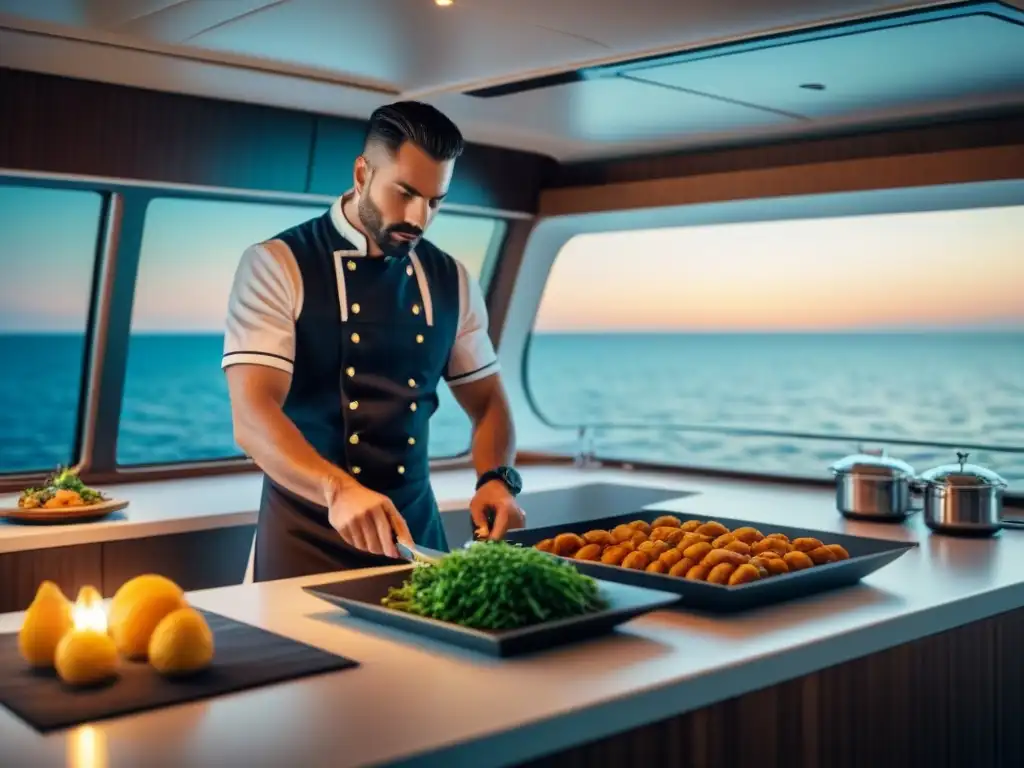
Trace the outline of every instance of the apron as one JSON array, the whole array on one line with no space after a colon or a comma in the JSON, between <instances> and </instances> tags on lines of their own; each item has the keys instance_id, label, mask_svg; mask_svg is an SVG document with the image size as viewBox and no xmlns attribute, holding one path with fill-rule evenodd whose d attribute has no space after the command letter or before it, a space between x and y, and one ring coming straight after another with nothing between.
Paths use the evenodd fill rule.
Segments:
<instances>
[{"instance_id":1,"label":"apron","mask_svg":"<svg viewBox=\"0 0 1024 768\"><path fill-rule=\"evenodd\" d=\"M304 303L296 328L296 356L292 387L283 409L323 458L344 469L361 484L390 498L405 520L417 545L446 552L449 548L429 478L428 423L438 404L436 390L448 361L458 323L457 282L453 301L444 295L449 284L440 274L438 287L428 283L426 269L414 251L404 258L359 257L326 219L314 220L314 238L294 238L290 244L303 275ZM405 562L361 551L346 543L329 524L326 507L308 503L265 477L256 533L254 581L262 581Z\"/></svg>"}]
</instances>

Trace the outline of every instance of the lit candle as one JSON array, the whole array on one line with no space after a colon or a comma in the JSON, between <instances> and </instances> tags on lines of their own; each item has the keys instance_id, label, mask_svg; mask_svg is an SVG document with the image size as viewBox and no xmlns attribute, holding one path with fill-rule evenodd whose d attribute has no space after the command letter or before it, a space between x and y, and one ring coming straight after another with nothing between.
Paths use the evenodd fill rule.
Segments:
<instances>
[{"instance_id":1,"label":"lit candle","mask_svg":"<svg viewBox=\"0 0 1024 768\"><path fill-rule=\"evenodd\" d=\"M55 666L59 676L64 682L74 685L91 685L110 679L116 673L117 661L117 652L113 641L107 633L107 616L100 594L92 587L86 586L81 589L72 609L73 627L61 640L56 649Z\"/></svg>"},{"instance_id":2,"label":"lit candle","mask_svg":"<svg viewBox=\"0 0 1024 768\"><path fill-rule=\"evenodd\" d=\"M108 629L107 614L100 595L93 587L85 586L80 591L75 603L72 607L73 630L90 630L101 633L106 634Z\"/></svg>"}]
</instances>

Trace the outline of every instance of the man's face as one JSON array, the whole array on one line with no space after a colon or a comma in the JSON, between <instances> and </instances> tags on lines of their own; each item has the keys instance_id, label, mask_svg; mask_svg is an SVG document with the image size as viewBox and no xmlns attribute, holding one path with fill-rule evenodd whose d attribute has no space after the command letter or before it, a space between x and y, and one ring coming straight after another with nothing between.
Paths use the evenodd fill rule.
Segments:
<instances>
[{"instance_id":1,"label":"man's face","mask_svg":"<svg viewBox=\"0 0 1024 768\"><path fill-rule=\"evenodd\" d=\"M360 221L373 242L384 255L399 256L407 254L424 234L447 192L454 166L454 161L436 161L411 142L405 142L393 157L381 148L372 148L367 154L357 159L355 171L356 189L359 195L358 210Z\"/></svg>"}]
</instances>

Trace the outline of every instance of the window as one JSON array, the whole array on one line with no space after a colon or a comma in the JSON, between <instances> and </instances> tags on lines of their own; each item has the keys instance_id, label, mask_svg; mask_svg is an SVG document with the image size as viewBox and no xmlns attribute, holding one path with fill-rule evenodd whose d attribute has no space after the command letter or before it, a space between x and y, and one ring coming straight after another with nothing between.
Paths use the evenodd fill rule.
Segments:
<instances>
[{"instance_id":1,"label":"window","mask_svg":"<svg viewBox=\"0 0 1024 768\"><path fill-rule=\"evenodd\" d=\"M1024 490L1024 248L1024 206L1015 207L740 224L581 235L570 240L558 255L544 293L528 353L526 382L541 416L555 425L592 425L595 452L608 457L742 471L825 477L830 463L858 449L885 447L920 471L956 460L952 444L975 445L969 460L999 472L1016 492Z\"/></svg>"},{"instance_id":2,"label":"window","mask_svg":"<svg viewBox=\"0 0 1024 768\"><path fill-rule=\"evenodd\" d=\"M102 197L94 192L37 187L0 185L0 226L5 244L0 253L0 384L0 473L53 470L58 464L72 465L81 387L88 317L100 225Z\"/></svg>"},{"instance_id":3,"label":"window","mask_svg":"<svg viewBox=\"0 0 1024 768\"><path fill-rule=\"evenodd\" d=\"M432 242L465 265L468 272L480 281L485 290L505 229L505 222L496 219L439 213L432 223L427 236ZM466 452L470 445L471 421L455 400L447 384L442 381L438 389L439 406L430 422L430 455L434 457L454 456Z\"/></svg>"},{"instance_id":4,"label":"window","mask_svg":"<svg viewBox=\"0 0 1024 768\"><path fill-rule=\"evenodd\" d=\"M161 197L149 204L143 238L133 312L124 397L117 449L119 465L131 465L212 460L242 456L234 442L227 386L221 367L225 305L238 261L245 247L322 213L327 206L289 205ZM428 234L430 240L464 262L472 273L480 274L500 232L500 221L439 213ZM453 455L465 451L469 442L469 422L444 386L440 406L431 423L431 456Z\"/></svg>"}]
</instances>

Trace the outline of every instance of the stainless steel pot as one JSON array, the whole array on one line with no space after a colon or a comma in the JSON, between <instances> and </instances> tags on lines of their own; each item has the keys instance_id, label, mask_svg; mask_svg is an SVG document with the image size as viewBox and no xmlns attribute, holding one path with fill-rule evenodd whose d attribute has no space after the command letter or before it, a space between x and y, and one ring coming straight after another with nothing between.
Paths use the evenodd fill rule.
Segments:
<instances>
[{"instance_id":1,"label":"stainless steel pot","mask_svg":"<svg viewBox=\"0 0 1024 768\"><path fill-rule=\"evenodd\" d=\"M969 453L957 452L958 463L939 466L922 474L921 480L924 484L924 519L927 526L935 532L958 535L990 536L996 534L1004 527L1022 527L1020 522L1007 522L1002 519L1004 489L1009 484L996 473L981 466L966 463Z\"/></svg>"},{"instance_id":2,"label":"stainless steel pot","mask_svg":"<svg viewBox=\"0 0 1024 768\"><path fill-rule=\"evenodd\" d=\"M879 455L862 452L847 457L833 464L830 469L836 478L836 507L841 514L848 518L881 521L902 521L911 513L921 508L912 504L912 497L917 488L914 469L904 461L887 456L884 450Z\"/></svg>"}]
</instances>

